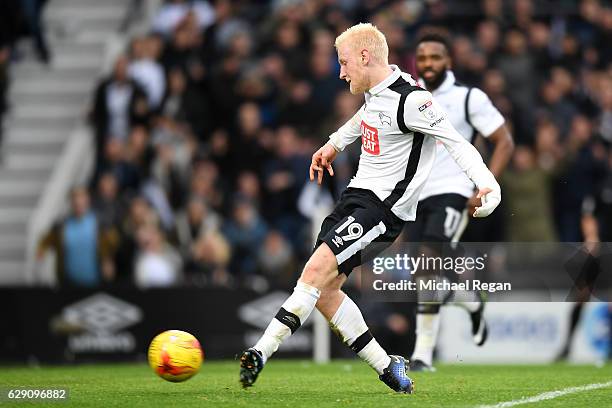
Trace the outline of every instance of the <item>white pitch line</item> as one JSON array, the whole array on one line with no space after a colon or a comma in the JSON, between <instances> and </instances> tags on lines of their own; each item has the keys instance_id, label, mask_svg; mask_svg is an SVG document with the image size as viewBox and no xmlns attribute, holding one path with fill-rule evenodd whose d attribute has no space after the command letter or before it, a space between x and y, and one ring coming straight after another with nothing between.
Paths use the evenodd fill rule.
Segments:
<instances>
[{"instance_id":1,"label":"white pitch line","mask_svg":"<svg viewBox=\"0 0 612 408\"><path fill-rule=\"evenodd\" d=\"M526 397L516 400L502 402L492 405L481 405L476 408L506 408L524 404L533 403L556 398L566 395L586 391L604 388L612 386L612 381L604 383L595 383L582 386L571 387L556 391L547 392L531 397Z\"/></svg>"}]
</instances>

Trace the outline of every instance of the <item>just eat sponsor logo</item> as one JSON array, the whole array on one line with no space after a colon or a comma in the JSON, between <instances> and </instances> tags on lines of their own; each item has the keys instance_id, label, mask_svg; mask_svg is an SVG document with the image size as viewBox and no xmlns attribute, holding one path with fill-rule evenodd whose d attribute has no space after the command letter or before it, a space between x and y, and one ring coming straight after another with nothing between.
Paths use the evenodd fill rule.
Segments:
<instances>
[{"instance_id":1,"label":"just eat sponsor logo","mask_svg":"<svg viewBox=\"0 0 612 408\"><path fill-rule=\"evenodd\" d=\"M362 137L362 145L364 150L369 153L375 155L380 155L380 147L378 133L378 129L374 128L363 121L362 120L360 125Z\"/></svg>"}]
</instances>

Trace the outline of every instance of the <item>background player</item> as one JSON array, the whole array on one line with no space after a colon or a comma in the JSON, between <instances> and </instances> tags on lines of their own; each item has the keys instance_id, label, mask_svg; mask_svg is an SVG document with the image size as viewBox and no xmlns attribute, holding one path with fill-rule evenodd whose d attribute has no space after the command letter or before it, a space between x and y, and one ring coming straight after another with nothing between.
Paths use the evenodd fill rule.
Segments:
<instances>
[{"instance_id":1,"label":"background player","mask_svg":"<svg viewBox=\"0 0 612 408\"><path fill-rule=\"evenodd\" d=\"M435 160L436 139L443 142L453 157L480 189L479 196L483 196L483 205L475 210L474 216L483 217L491 213L501 201L500 187L475 148L454 129L429 92L419 87L414 79L388 63L388 46L384 35L371 24L359 24L348 29L337 38L335 43L341 68L340 78L348 82L353 94L365 93L365 103L349 121L330 136L330 140L313 155L310 170L311 181L316 176L320 185L325 170L333 175L332 163L338 153L358 138L362 137L362 149L357 174L351 181L334 210L324 221L312 255L306 264L292 295L284 303L258 342L241 356L240 380L245 388L253 384L266 361L278 348L281 342L298 329L315 307L325 316L341 339L377 372L384 383L397 392L412 392L412 382L406 375L407 361L401 357L388 355L372 336L357 305L340 288L354 267L366 260L361 257L362 250L373 242L392 243L402 230L405 221L415 220L418 196Z\"/></svg>"},{"instance_id":2,"label":"background player","mask_svg":"<svg viewBox=\"0 0 612 408\"><path fill-rule=\"evenodd\" d=\"M466 86L457 81L451 69L450 45L442 34L430 33L419 38L416 51L416 66L420 84L433 94L434 98L447 111L449 119L455 129L471 144L479 133L495 145L489 164L490 171L498 178L509 160L513 150L513 140L505 124L504 118L481 89ZM479 202L473 185L441 143L437 143L436 159L431 173L420 194L416 221L406 225L407 241L429 243L444 243L457 242L467 225L468 215ZM416 343L410 366L413 371L430 370L439 327L439 302L420 302L417 310ZM479 302L460 302L471 315L473 340L480 346L486 341L486 325L483 318L484 302L478 297Z\"/></svg>"}]
</instances>

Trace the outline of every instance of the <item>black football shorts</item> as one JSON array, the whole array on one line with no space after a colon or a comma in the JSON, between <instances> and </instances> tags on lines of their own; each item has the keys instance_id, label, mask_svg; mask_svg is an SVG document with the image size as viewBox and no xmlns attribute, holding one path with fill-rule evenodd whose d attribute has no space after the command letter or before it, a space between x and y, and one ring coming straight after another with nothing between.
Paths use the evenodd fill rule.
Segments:
<instances>
[{"instance_id":1,"label":"black football shorts","mask_svg":"<svg viewBox=\"0 0 612 408\"><path fill-rule=\"evenodd\" d=\"M328 245L335 255L337 260L339 273L343 273L348 276L354 268L370 260L383 250L392 244L401 232L405 222L398 217L370 190L354 188L346 188L333 211L323 222L315 245L315 249L324 242ZM365 248L376 242L375 251L366 251Z\"/></svg>"}]
</instances>

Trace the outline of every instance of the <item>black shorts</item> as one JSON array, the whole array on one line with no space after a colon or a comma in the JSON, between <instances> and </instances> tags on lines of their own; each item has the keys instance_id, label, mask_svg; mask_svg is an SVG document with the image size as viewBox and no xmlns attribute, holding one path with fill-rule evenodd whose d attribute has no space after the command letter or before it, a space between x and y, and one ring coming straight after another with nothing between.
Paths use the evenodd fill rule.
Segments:
<instances>
[{"instance_id":1,"label":"black shorts","mask_svg":"<svg viewBox=\"0 0 612 408\"><path fill-rule=\"evenodd\" d=\"M406 223L405 232L407 242L458 242L467 225L468 219L466 208L467 198L459 194L443 194L429 197L419 202L415 221Z\"/></svg>"},{"instance_id":2,"label":"black shorts","mask_svg":"<svg viewBox=\"0 0 612 408\"><path fill-rule=\"evenodd\" d=\"M335 255L337 260L339 273L350 274L353 269L374 257L381 251L391 245L401 232L405 222L395 215L374 193L369 190L354 188L349 188L344 191L333 212L323 221L315 246L315 250L323 241L328 245ZM365 247L376 242L375 251L364 251Z\"/></svg>"}]
</instances>

